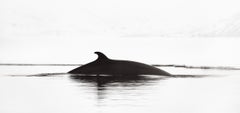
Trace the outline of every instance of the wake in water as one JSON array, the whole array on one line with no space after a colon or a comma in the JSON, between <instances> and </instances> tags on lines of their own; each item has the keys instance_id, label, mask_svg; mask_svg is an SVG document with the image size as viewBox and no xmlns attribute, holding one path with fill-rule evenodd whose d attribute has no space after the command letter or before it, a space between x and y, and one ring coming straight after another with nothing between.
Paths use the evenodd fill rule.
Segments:
<instances>
[{"instance_id":1,"label":"wake in water","mask_svg":"<svg viewBox=\"0 0 240 113\"><path fill-rule=\"evenodd\" d=\"M169 67L180 68L195 69L209 69L224 70L240 70L240 68L239 67L225 66L195 66L185 65L169 64L152 64L152 66L157 67ZM14 63L0 63L0 66L81 66L84 64L30 64Z\"/></svg>"},{"instance_id":2,"label":"wake in water","mask_svg":"<svg viewBox=\"0 0 240 113\"><path fill-rule=\"evenodd\" d=\"M198 78L209 77L212 75L193 75L181 74L183 75L175 74L167 77L165 76L151 75L147 75L131 76L128 77L124 76L119 76L115 77L117 76L105 75L97 75L81 74L77 74L61 73L38 73L40 74L19 75L9 75L7 76L18 77L56 77L63 76L67 75L65 76L70 76L72 78L108 78L121 79L125 80L123 79L134 79L136 77L148 77L146 76L157 78L159 77L164 78L162 77L167 78Z\"/></svg>"},{"instance_id":3,"label":"wake in water","mask_svg":"<svg viewBox=\"0 0 240 113\"><path fill-rule=\"evenodd\" d=\"M40 74L36 74L22 75L10 75L8 76L18 77L22 76L27 77L43 77L56 76L62 75L66 75L69 73L38 73Z\"/></svg>"},{"instance_id":4,"label":"wake in water","mask_svg":"<svg viewBox=\"0 0 240 113\"><path fill-rule=\"evenodd\" d=\"M166 65L154 64L151 66L160 67L171 67L176 68L191 69L195 69L212 70L240 70L240 68L227 66L219 66L215 67L207 66L197 66L179 65L172 64ZM27 77L48 77L63 76L67 75L68 76L76 76L74 75L81 76L85 76L87 75L69 74L66 72L58 72L56 73L46 73L28 74L21 74L23 75L17 74L11 74L8 76L18 77L22 76ZM30 67L35 66L33 67L40 66L59 66L80 66L83 64L26 64L8 63L0 63L0 66L26 66ZM213 76L208 74L205 75L201 74L195 75L197 74L174 74L168 77L173 78L199 78ZM93 75L93 77L95 76L97 75Z\"/></svg>"}]
</instances>

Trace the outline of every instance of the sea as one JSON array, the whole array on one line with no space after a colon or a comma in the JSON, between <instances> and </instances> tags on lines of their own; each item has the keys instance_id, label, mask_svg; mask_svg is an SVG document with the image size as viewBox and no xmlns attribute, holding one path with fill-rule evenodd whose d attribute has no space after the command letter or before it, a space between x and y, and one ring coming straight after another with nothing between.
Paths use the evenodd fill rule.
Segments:
<instances>
[{"instance_id":1,"label":"sea","mask_svg":"<svg viewBox=\"0 0 240 113\"><path fill-rule=\"evenodd\" d=\"M187 66L165 65L158 65L157 67L174 75L170 77L151 75L140 75L142 76L128 78L122 77L117 78L105 75L97 77L93 75L91 76L66 74L68 71L77 67L78 66L64 65L23 65L17 64L13 65L5 64L0 65L0 113L240 113L240 69L233 67L195 67Z\"/></svg>"}]
</instances>

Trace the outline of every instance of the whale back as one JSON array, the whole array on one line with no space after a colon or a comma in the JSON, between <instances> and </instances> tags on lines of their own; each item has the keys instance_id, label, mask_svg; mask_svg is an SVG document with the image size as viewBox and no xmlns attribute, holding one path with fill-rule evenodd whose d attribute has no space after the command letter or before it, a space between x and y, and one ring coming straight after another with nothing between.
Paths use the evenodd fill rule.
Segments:
<instances>
[{"instance_id":1,"label":"whale back","mask_svg":"<svg viewBox=\"0 0 240 113\"><path fill-rule=\"evenodd\" d=\"M170 74L166 72L165 71L149 65L137 62L132 61L118 60L113 60L108 58L107 56L100 52L96 52L94 53L98 55L98 58L94 61L79 67L67 73L76 74L99 74L118 75L141 75L146 74L157 75L161 75L170 76Z\"/></svg>"}]
</instances>

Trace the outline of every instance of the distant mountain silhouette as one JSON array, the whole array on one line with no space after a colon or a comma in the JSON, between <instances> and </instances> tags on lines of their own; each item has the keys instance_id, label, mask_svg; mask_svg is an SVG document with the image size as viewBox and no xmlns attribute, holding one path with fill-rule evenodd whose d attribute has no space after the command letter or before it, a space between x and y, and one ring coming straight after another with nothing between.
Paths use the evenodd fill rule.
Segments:
<instances>
[{"instance_id":1,"label":"distant mountain silhouette","mask_svg":"<svg viewBox=\"0 0 240 113\"><path fill-rule=\"evenodd\" d=\"M232 17L218 22L212 25L202 28L197 31L197 29L195 32L189 33L192 34L194 36L212 37L239 37L240 35L240 14L237 14Z\"/></svg>"}]
</instances>

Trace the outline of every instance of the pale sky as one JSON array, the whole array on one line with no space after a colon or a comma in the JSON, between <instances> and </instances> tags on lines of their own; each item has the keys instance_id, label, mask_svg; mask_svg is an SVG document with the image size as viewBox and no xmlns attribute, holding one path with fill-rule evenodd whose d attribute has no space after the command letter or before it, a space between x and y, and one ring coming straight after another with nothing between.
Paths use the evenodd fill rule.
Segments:
<instances>
[{"instance_id":1,"label":"pale sky","mask_svg":"<svg viewBox=\"0 0 240 113\"><path fill-rule=\"evenodd\" d=\"M94 35L126 37L138 36L142 36L146 37L151 36L159 36L157 37L166 36L214 36L212 35L221 36L240 36L240 20L239 22L240 14L239 0L120 0L122 1L116 0L1 0L0 5L0 17L2 17L0 21L1 26L0 29L1 37L24 37L28 36L32 37L37 36L50 36L54 35L69 36L77 36Z\"/></svg>"},{"instance_id":2,"label":"pale sky","mask_svg":"<svg viewBox=\"0 0 240 113\"><path fill-rule=\"evenodd\" d=\"M238 58L240 57L236 51L239 47L240 25L240 13L239 0L0 0L0 63L80 63L85 63L96 58L93 54L94 51L103 51L110 57L118 59L125 59L141 61L148 63L173 64L220 65L239 65ZM233 39L231 37L238 37Z\"/></svg>"}]
</instances>

